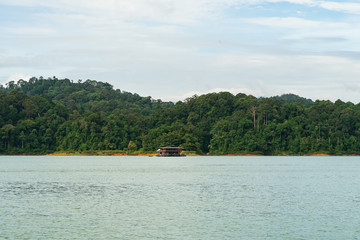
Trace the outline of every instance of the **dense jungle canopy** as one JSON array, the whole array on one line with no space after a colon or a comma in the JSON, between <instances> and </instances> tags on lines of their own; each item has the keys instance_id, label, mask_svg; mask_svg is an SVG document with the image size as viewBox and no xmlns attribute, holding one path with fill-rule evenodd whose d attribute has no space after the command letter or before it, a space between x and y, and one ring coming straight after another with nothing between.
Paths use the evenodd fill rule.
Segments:
<instances>
[{"instance_id":1,"label":"dense jungle canopy","mask_svg":"<svg viewBox=\"0 0 360 240\"><path fill-rule=\"evenodd\" d=\"M290 154L298 155L315 153L340 154L360 154L360 105L339 100L335 102L320 100L314 101L291 94L267 98L257 98L250 95L240 94L234 95L228 92L212 93L192 97L176 103L162 101L115 89L110 84L92 80L74 82L68 79L34 77L27 81L10 82L0 88L0 154L43 154L57 152L77 152L88 153L101 151L138 152L154 152L158 146L180 146L200 154L238 154L253 153L269 155Z\"/></svg>"}]
</instances>

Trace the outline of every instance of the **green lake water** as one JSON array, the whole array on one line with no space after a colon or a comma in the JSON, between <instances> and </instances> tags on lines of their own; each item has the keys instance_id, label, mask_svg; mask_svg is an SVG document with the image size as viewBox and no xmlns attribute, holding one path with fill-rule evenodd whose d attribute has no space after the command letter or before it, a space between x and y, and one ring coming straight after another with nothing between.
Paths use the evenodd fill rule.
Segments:
<instances>
[{"instance_id":1,"label":"green lake water","mask_svg":"<svg viewBox=\"0 0 360 240\"><path fill-rule=\"evenodd\" d=\"M32 156L0 156L0 239L208 239L325 239L360 239L360 157L196 157L174 158L139 157Z\"/></svg>"}]
</instances>

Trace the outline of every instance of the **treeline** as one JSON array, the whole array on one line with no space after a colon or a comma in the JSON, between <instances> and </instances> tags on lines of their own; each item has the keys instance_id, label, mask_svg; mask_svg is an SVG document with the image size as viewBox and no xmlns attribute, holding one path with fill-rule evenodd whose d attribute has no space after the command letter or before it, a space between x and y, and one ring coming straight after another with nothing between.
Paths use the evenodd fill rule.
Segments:
<instances>
[{"instance_id":1,"label":"treeline","mask_svg":"<svg viewBox=\"0 0 360 240\"><path fill-rule=\"evenodd\" d=\"M258 98L243 94L233 95L227 92L215 93L192 97L176 103L162 101L115 89L110 84L91 80L74 82L68 79L46 78L39 77L26 81L10 82L0 88L0 154L40 154L56 152L84 152L88 153L102 151L137 152L154 152L158 146L182 146L188 151L194 151L200 154L229 154L256 153L269 155L325 153L332 154L360 154L360 105L338 100L334 103L329 101L313 101L291 94L268 98Z\"/></svg>"}]
</instances>

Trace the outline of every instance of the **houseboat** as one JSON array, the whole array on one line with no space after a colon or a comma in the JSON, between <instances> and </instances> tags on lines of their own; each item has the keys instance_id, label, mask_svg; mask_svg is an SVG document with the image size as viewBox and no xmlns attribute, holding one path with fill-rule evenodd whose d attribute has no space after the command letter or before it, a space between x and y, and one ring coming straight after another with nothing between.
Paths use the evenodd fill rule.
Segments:
<instances>
[{"instance_id":1,"label":"houseboat","mask_svg":"<svg viewBox=\"0 0 360 240\"><path fill-rule=\"evenodd\" d=\"M183 151L184 151L184 149L180 147L159 147L157 151L157 152L156 156L163 157L181 157L186 156Z\"/></svg>"}]
</instances>

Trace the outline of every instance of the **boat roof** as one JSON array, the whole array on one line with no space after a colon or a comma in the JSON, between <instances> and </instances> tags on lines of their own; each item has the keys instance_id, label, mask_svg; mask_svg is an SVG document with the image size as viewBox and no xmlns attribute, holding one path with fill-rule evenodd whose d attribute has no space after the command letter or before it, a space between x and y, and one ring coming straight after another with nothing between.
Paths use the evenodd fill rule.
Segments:
<instances>
[{"instance_id":1,"label":"boat roof","mask_svg":"<svg viewBox=\"0 0 360 240\"><path fill-rule=\"evenodd\" d=\"M177 147L160 147L157 149L173 149L182 150L185 148Z\"/></svg>"}]
</instances>

